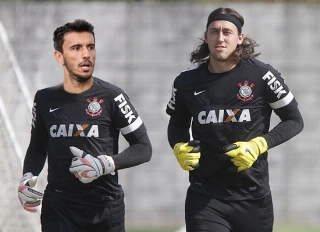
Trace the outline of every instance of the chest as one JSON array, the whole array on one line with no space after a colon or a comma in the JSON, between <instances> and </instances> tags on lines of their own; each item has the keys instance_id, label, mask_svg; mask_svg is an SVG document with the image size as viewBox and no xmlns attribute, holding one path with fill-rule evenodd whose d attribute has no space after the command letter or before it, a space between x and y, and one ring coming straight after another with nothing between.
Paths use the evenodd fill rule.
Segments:
<instances>
[{"instance_id":1,"label":"chest","mask_svg":"<svg viewBox=\"0 0 320 232\"><path fill-rule=\"evenodd\" d=\"M108 130L112 126L111 122L112 114L112 107L110 103L110 100L104 97L98 97L78 96L76 97L64 97L48 98L45 102L45 104L40 106L41 112L40 114L45 126L51 137L99 137L104 130Z\"/></svg>"},{"instance_id":2,"label":"chest","mask_svg":"<svg viewBox=\"0 0 320 232\"><path fill-rule=\"evenodd\" d=\"M266 86L263 81L256 75L247 74L247 73L245 74L241 74L231 75L217 79L209 78L203 78L195 84L189 86L185 86L184 91L182 91L181 96L186 107L196 121L197 121L201 124L231 122L249 122L260 116L262 112L270 111L270 108L267 102L266 91Z\"/></svg>"},{"instance_id":3,"label":"chest","mask_svg":"<svg viewBox=\"0 0 320 232\"><path fill-rule=\"evenodd\" d=\"M181 95L183 100L190 108L198 106L205 107L205 106L214 107L236 107L234 106L241 107L249 106L253 107L257 104L264 98L266 93L266 89L264 83L255 76L247 75L233 75L217 79L211 78L205 78L194 84L188 86L184 86L183 90L181 91Z\"/></svg>"}]
</instances>

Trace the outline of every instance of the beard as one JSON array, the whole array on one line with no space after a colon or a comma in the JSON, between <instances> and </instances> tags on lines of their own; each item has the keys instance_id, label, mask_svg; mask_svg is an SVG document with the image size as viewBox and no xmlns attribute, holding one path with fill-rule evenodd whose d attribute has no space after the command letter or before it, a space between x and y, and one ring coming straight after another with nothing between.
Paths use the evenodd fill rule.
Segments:
<instances>
[{"instance_id":1,"label":"beard","mask_svg":"<svg viewBox=\"0 0 320 232\"><path fill-rule=\"evenodd\" d=\"M228 55L215 54L211 54L210 57L211 58L217 61L217 62L226 63L232 62L230 63L236 62L236 57L234 52Z\"/></svg>"},{"instance_id":2,"label":"beard","mask_svg":"<svg viewBox=\"0 0 320 232\"><path fill-rule=\"evenodd\" d=\"M91 75L84 75L76 74L72 74L72 75L76 81L78 81L80 83L86 82L88 80L93 76Z\"/></svg>"},{"instance_id":3,"label":"beard","mask_svg":"<svg viewBox=\"0 0 320 232\"><path fill-rule=\"evenodd\" d=\"M66 60L64 60L65 64L64 63L65 67L69 73L70 77L74 80L75 80L80 83L86 82L88 80L92 77L92 71L86 73L82 74L75 71L76 70L75 65L71 64ZM92 69L93 70L94 65L90 61L86 61L91 63Z\"/></svg>"}]
</instances>

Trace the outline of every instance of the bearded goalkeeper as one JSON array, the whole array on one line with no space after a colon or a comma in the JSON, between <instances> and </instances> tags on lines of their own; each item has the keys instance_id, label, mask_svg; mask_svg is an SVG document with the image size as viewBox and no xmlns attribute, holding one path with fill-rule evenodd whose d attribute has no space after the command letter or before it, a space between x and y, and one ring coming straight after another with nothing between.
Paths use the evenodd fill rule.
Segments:
<instances>
[{"instance_id":1,"label":"bearded goalkeeper","mask_svg":"<svg viewBox=\"0 0 320 232\"><path fill-rule=\"evenodd\" d=\"M172 91L172 96L167 106L166 112L171 116L168 128L168 140L182 169L189 171L190 186L187 193L185 205L185 216L187 232L271 232L273 225L273 209L268 170L268 150L288 140L299 133L303 128L303 120L298 108L297 101L279 72L271 66L258 60L254 50L257 45L251 38L245 37L242 31L244 19L237 11L229 8L218 8L209 15L202 43L191 54L191 61L196 63L195 67L181 73L174 81ZM277 126L269 130L272 111L276 113L282 121ZM189 134L191 123L192 141Z\"/></svg>"},{"instance_id":2,"label":"bearded goalkeeper","mask_svg":"<svg viewBox=\"0 0 320 232\"><path fill-rule=\"evenodd\" d=\"M145 125L123 90L92 75L96 58L94 26L84 20L75 20L56 29L54 35L55 59L62 65L64 72L64 81L61 85L40 90L36 93L33 108L33 118L30 143L24 161L23 173L18 190L19 199L23 208L28 211L35 212L42 199L41 224L43 232L92 232L125 232L125 210L123 189L118 182L118 170L132 167L150 161L152 150ZM37 178L43 167L47 157L48 161L48 184L43 194L36 189ZM130 146L119 154L118 147L118 141L120 133L124 136Z\"/></svg>"}]
</instances>

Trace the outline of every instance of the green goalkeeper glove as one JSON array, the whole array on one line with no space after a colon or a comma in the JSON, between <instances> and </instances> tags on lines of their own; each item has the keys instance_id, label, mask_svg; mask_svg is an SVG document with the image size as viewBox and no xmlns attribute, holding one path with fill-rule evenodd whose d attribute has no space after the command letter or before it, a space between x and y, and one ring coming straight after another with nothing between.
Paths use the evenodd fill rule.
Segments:
<instances>
[{"instance_id":1,"label":"green goalkeeper glove","mask_svg":"<svg viewBox=\"0 0 320 232\"><path fill-rule=\"evenodd\" d=\"M234 157L230 160L234 163L234 165L238 167L238 172L245 170L251 167L253 163L257 160L259 155L262 154L267 151L268 147L266 140L262 137L257 137L253 139L252 139L248 142L238 142L234 143L237 147L234 149L226 152L227 156Z\"/></svg>"},{"instance_id":2,"label":"green goalkeeper glove","mask_svg":"<svg viewBox=\"0 0 320 232\"><path fill-rule=\"evenodd\" d=\"M191 171L198 167L199 166L200 152L200 141L196 140L193 140L188 143L177 143L174 147L174 153L180 165L184 170Z\"/></svg>"}]
</instances>

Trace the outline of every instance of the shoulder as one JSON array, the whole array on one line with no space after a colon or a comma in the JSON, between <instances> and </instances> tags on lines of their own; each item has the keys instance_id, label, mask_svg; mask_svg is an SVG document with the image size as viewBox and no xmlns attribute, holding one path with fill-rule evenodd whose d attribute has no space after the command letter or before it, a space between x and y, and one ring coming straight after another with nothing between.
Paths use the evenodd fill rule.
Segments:
<instances>
[{"instance_id":1,"label":"shoulder","mask_svg":"<svg viewBox=\"0 0 320 232\"><path fill-rule=\"evenodd\" d=\"M265 63L255 58L250 58L242 60L242 63L248 72L254 73L262 77L261 79L264 80L267 78L269 79L269 76L273 76L280 80L284 81L283 77L282 77L280 72L271 65L267 63Z\"/></svg>"},{"instance_id":2,"label":"shoulder","mask_svg":"<svg viewBox=\"0 0 320 232\"><path fill-rule=\"evenodd\" d=\"M61 84L58 85L49 87L41 89L37 91L35 96L39 98L45 98L50 96L54 93L59 93L64 91L63 89L63 85Z\"/></svg>"},{"instance_id":3,"label":"shoulder","mask_svg":"<svg viewBox=\"0 0 320 232\"><path fill-rule=\"evenodd\" d=\"M121 88L115 85L101 79L96 77L93 77L94 83L95 86L99 88L109 89L109 90L118 92L123 90Z\"/></svg>"},{"instance_id":4,"label":"shoulder","mask_svg":"<svg viewBox=\"0 0 320 232\"><path fill-rule=\"evenodd\" d=\"M93 77L94 81L94 88L100 89L107 92L112 95L116 95L124 93L123 89L115 85L101 79L96 77Z\"/></svg>"},{"instance_id":5,"label":"shoulder","mask_svg":"<svg viewBox=\"0 0 320 232\"><path fill-rule=\"evenodd\" d=\"M191 75L199 71L200 69L203 65L195 65L193 66L188 68L180 72L180 74L176 77L186 77Z\"/></svg>"},{"instance_id":6,"label":"shoulder","mask_svg":"<svg viewBox=\"0 0 320 232\"><path fill-rule=\"evenodd\" d=\"M183 84L188 85L190 81L194 81L195 79L195 74L198 78L199 76L199 72L200 74L203 68L203 65L195 65L193 66L188 68L180 72L178 76L175 79L175 84L178 85Z\"/></svg>"},{"instance_id":7,"label":"shoulder","mask_svg":"<svg viewBox=\"0 0 320 232\"><path fill-rule=\"evenodd\" d=\"M249 58L247 59L243 59L242 62L246 67L258 70L258 71L260 70L262 72L266 72L270 71L275 72L280 72L274 68L269 64L263 62L255 58Z\"/></svg>"}]
</instances>

